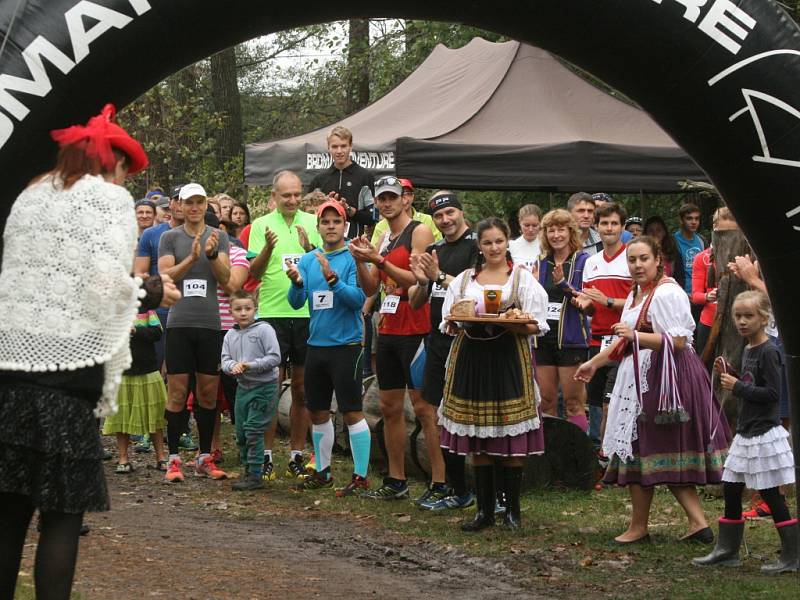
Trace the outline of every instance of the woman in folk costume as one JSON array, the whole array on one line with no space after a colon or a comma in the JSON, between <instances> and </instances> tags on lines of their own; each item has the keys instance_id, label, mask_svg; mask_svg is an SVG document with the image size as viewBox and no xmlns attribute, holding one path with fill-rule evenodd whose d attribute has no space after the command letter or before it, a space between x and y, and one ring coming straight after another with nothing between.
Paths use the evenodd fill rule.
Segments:
<instances>
[{"instance_id":1,"label":"woman in folk costume","mask_svg":"<svg viewBox=\"0 0 800 600\"><path fill-rule=\"evenodd\" d=\"M619 545L650 541L648 523L654 485L667 485L686 513L688 520L688 532L681 540L708 543L713 542L713 532L708 526L695 486L721 482L725 450L731 437L727 422L711 392L710 377L691 345L694 328L688 297L679 284L664 275L660 246L655 239L643 235L630 243L627 249L628 262L634 286L626 301L621 320L613 329L620 340L579 367L576 379L588 382L597 369L610 360L621 360L610 402L607 426L602 449L611 460L604 479L606 483L628 486L633 508L629 529L614 539Z\"/></svg>"},{"instance_id":2,"label":"woman in folk costume","mask_svg":"<svg viewBox=\"0 0 800 600\"><path fill-rule=\"evenodd\" d=\"M85 125L51 132L60 149L54 169L34 179L13 204L4 233L4 248L0 283L0 454L0 590L13 590L29 522L36 509L41 513L41 529L33 573L38 598L69 598L83 516L86 510L108 510L108 495L101 461L102 453L96 416L113 413L122 372L130 364L129 335L140 299L151 308L161 303L162 295L174 300L174 284L154 276L140 289L141 282L131 276L137 230L132 197L121 185L128 174L144 170L148 160L141 146L114 122L114 106L108 105ZM36 245L31 246L30 223L37 227Z\"/></svg>"},{"instance_id":3,"label":"woman in folk costume","mask_svg":"<svg viewBox=\"0 0 800 600\"><path fill-rule=\"evenodd\" d=\"M462 272L449 284L442 310L442 315L449 315L453 305L462 300L472 299L480 312L485 312L485 291L493 289L500 292L500 311L515 308L530 315L538 324L503 324L500 317L496 324L465 327L446 321L441 322L443 331L458 334L451 348L446 369L443 401L439 411L441 430L441 446L450 452L471 455L475 474L478 510L474 520L461 526L464 531L475 531L494 525L495 495L494 464L501 463L507 503L504 525L512 530L520 527L520 496L523 457L544 452L542 424L538 410L539 394L532 372L529 336L547 332L546 310L548 296L528 270L514 267L508 250L509 232L507 225L495 217L479 222L476 228L480 253L476 267Z\"/></svg>"}]
</instances>

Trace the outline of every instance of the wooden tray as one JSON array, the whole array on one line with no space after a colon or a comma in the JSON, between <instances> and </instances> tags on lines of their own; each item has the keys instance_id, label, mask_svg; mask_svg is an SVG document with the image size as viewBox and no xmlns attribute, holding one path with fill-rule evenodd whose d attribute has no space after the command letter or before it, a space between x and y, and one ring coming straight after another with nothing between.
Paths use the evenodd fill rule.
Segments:
<instances>
[{"instance_id":1,"label":"wooden tray","mask_svg":"<svg viewBox=\"0 0 800 600\"><path fill-rule=\"evenodd\" d=\"M458 317L451 315L445 317L446 321L477 323L498 324L506 323L511 324L538 324L538 321L532 318L525 319L513 318L502 318L498 315L488 316L462 317Z\"/></svg>"}]
</instances>

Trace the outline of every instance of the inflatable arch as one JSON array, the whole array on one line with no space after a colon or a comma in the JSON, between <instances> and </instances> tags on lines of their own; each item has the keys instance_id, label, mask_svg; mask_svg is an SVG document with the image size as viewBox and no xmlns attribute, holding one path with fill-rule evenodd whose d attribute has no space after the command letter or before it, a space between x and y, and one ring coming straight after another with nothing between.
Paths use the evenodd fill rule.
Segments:
<instances>
[{"instance_id":1,"label":"inflatable arch","mask_svg":"<svg viewBox=\"0 0 800 600\"><path fill-rule=\"evenodd\" d=\"M299 4L262 0L0 0L1 53L0 58L0 223L4 221L14 197L32 176L50 166L54 153L47 131L85 120L109 100L122 107L169 74L226 47L263 34L315 22L379 16L465 22L540 46L588 70L638 102L703 168L728 202L761 261L789 356L792 381L794 424L800 424L800 314L794 304L800 287L791 274L800 262L800 49L800 31L774 0L516 0L426 1L352 0L342 3L312 0ZM795 427L795 448L800 447L800 427Z\"/></svg>"}]
</instances>

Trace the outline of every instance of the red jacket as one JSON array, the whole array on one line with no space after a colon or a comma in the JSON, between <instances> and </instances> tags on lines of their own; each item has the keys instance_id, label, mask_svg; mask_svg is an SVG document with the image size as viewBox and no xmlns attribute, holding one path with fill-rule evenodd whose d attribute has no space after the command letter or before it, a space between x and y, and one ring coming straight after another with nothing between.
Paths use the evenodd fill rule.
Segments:
<instances>
[{"instance_id":1,"label":"red jacket","mask_svg":"<svg viewBox=\"0 0 800 600\"><path fill-rule=\"evenodd\" d=\"M703 309L700 316L700 323L710 327L713 323L716 312L717 302L706 303L706 295L712 288L708 288L707 284L708 270L711 263L711 248L709 247L696 255L693 261L692 274L692 284L691 303L698 305L702 305Z\"/></svg>"}]
</instances>

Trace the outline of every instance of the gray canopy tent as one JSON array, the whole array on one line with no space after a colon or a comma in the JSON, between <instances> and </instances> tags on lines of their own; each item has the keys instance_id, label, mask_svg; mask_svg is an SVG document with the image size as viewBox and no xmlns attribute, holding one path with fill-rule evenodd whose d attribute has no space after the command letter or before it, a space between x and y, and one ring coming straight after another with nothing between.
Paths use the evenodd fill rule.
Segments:
<instances>
[{"instance_id":1,"label":"gray canopy tent","mask_svg":"<svg viewBox=\"0 0 800 600\"><path fill-rule=\"evenodd\" d=\"M452 50L440 44L414 72L390 93L358 112L330 126L295 137L247 145L245 153L245 182L250 185L269 185L275 172L284 169L296 170L306 184L321 170L330 166L325 137L333 126L342 125L354 132L353 160L377 174L391 172L411 178L416 186L468 189L573 191L583 189L617 192L679 192L678 180L707 180L705 175L679 146L643 111L607 93L586 81L545 51L519 42L492 43L477 37L460 49Z\"/></svg>"}]
</instances>

